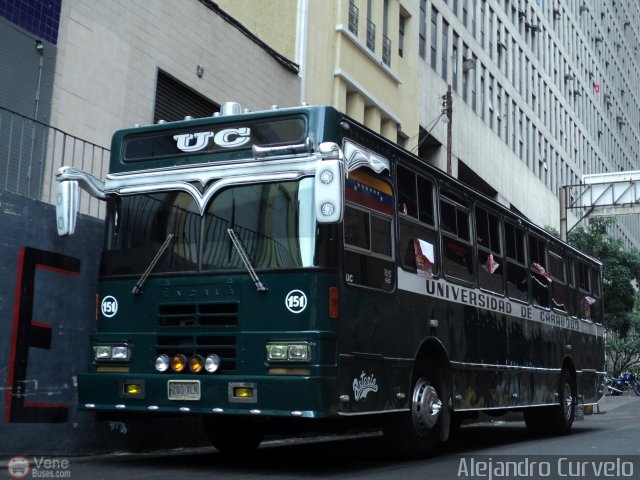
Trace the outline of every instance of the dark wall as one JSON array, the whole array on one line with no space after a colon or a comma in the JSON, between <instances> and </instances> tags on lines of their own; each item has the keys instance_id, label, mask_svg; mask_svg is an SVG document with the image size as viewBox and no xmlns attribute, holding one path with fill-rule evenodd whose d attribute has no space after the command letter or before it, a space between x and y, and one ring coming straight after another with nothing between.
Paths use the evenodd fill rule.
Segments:
<instances>
[{"instance_id":1,"label":"dark wall","mask_svg":"<svg viewBox=\"0 0 640 480\"><path fill-rule=\"evenodd\" d=\"M194 419L169 420L125 424L95 421L92 414L77 410L77 373L86 369L89 355L89 336L94 327L96 303L95 296L100 250L103 234L103 222L91 217L79 216L75 236L62 238L57 236L53 206L0 190L0 381L3 418L0 424L0 455L72 455L120 450L149 450L161 447L177 447L175 437L169 442L170 432L183 431L189 440L181 446L204 444L204 438L198 421Z\"/></svg>"}]
</instances>

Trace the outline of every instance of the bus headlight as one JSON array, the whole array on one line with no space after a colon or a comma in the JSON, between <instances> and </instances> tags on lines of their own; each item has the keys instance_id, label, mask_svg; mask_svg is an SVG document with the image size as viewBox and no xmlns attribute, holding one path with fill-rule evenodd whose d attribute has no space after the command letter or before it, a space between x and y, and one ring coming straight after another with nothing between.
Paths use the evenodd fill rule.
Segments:
<instances>
[{"instance_id":1,"label":"bus headlight","mask_svg":"<svg viewBox=\"0 0 640 480\"><path fill-rule=\"evenodd\" d=\"M94 346L94 356L95 360L110 360L111 358L112 346L102 345L100 346Z\"/></svg>"},{"instance_id":2,"label":"bus headlight","mask_svg":"<svg viewBox=\"0 0 640 480\"><path fill-rule=\"evenodd\" d=\"M273 362L307 362L311 360L311 345L307 342L297 342L293 343L283 342L270 342L266 344L266 356L268 361Z\"/></svg>"},{"instance_id":3,"label":"bus headlight","mask_svg":"<svg viewBox=\"0 0 640 480\"><path fill-rule=\"evenodd\" d=\"M126 344L95 344L93 347L94 360L99 361L112 361L125 362L130 360L131 352L130 346Z\"/></svg>"},{"instance_id":4,"label":"bus headlight","mask_svg":"<svg viewBox=\"0 0 640 480\"><path fill-rule=\"evenodd\" d=\"M129 358L129 347L125 345L115 345L117 346L113 346L111 357L114 360L128 360Z\"/></svg>"}]
</instances>

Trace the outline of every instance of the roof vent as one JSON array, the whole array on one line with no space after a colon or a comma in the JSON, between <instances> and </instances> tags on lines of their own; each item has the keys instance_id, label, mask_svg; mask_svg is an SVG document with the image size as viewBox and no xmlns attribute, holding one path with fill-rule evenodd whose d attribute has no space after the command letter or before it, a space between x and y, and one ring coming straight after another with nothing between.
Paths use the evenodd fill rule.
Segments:
<instances>
[{"instance_id":1,"label":"roof vent","mask_svg":"<svg viewBox=\"0 0 640 480\"><path fill-rule=\"evenodd\" d=\"M227 115L234 115L241 114L242 112L242 108L240 104L236 102L225 102L221 107L220 111L220 115L224 116Z\"/></svg>"}]
</instances>

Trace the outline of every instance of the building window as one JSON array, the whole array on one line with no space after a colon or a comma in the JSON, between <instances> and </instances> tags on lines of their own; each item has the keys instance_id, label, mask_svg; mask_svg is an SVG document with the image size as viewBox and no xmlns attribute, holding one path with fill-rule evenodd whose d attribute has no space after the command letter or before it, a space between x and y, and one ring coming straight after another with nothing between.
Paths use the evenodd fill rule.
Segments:
<instances>
[{"instance_id":1,"label":"building window","mask_svg":"<svg viewBox=\"0 0 640 480\"><path fill-rule=\"evenodd\" d=\"M477 113L477 91L476 74L475 70L471 70L467 73L471 78L471 106L473 111ZM477 59L474 53L472 57L475 65L477 64Z\"/></svg>"},{"instance_id":2,"label":"building window","mask_svg":"<svg viewBox=\"0 0 640 480\"><path fill-rule=\"evenodd\" d=\"M355 3L355 0L349 0L348 28L350 32L354 34L357 38L358 32L359 10Z\"/></svg>"},{"instance_id":3,"label":"building window","mask_svg":"<svg viewBox=\"0 0 640 480\"><path fill-rule=\"evenodd\" d=\"M420 13L419 36L419 54L421 58L426 58L426 0L421 0L420 5Z\"/></svg>"},{"instance_id":4,"label":"building window","mask_svg":"<svg viewBox=\"0 0 640 480\"><path fill-rule=\"evenodd\" d=\"M383 7L383 24L382 47L382 60L385 65L390 66L391 64L391 41L388 34L388 0L384 0Z\"/></svg>"},{"instance_id":5,"label":"building window","mask_svg":"<svg viewBox=\"0 0 640 480\"><path fill-rule=\"evenodd\" d=\"M459 36L455 33L453 34L452 55L452 87L453 91L457 91L457 75L458 53L458 46Z\"/></svg>"},{"instance_id":6,"label":"building window","mask_svg":"<svg viewBox=\"0 0 640 480\"><path fill-rule=\"evenodd\" d=\"M491 75L489 75L489 93L488 91L489 99L489 125L492 130L494 126L494 89L494 77Z\"/></svg>"},{"instance_id":7,"label":"building window","mask_svg":"<svg viewBox=\"0 0 640 480\"><path fill-rule=\"evenodd\" d=\"M372 20L372 0L367 0L367 20L366 39L366 43L367 47L373 52L375 52L376 36L376 26Z\"/></svg>"},{"instance_id":8,"label":"building window","mask_svg":"<svg viewBox=\"0 0 640 480\"><path fill-rule=\"evenodd\" d=\"M443 21L442 26L442 42L441 49L442 47L441 54L441 76L446 82L447 78L447 66L448 68L447 61L448 57L447 53L448 49L448 32L449 26L447 22Z\"/></svg>"},{"instance_id":9,"label":"building window","mask_svg":"<svg viewBox=\"0 0 640 480\"><path fill-rule=\"evenodd\" d=\"M431 50L430 63L432 68L436 71L437 65L436 67L437 59L436 51L437 43L437 20L438 12L436 9L432 9L431 20L431 47L430 45Z\"/></svg>"},{"instance_id":10,"label":"building window","mask_svg":"<svg viewBox=\"0 0 640 480\"><path fill-rule=\"evenodd\" d=\"M502 87L498 83L496 93L496 110L497 108L496 117L496 129L498 134L502 139L502 116L503 112L502 103Z\"/></svg>"},{"instance_id":11,"label":"building window","mask_svg":"<svg viewBox=\"0 0 640 480\"><path fill-rule=\"evenodd\" d=\"M468 79L470 75L468 72L464 72L464 67L463 69L463 74L462 79L463 83L462 87L463 91L463 99L467 104L468 102ZM466 44L464 44L463 49L463 63L467 58L468 60L468 48Z\"/></svg>"},{"instance_id":12,"label":"building window","mask_svg":"<svg viewBox=\"0 0 640 480\"><path fill-rule=\"evenodd\" d=\"M403 58L404 49L404 45L405 23L405 17L401 15L400 14L399 21L399 27L398 50L398 55Z\"/></svg>"}]
</instances>

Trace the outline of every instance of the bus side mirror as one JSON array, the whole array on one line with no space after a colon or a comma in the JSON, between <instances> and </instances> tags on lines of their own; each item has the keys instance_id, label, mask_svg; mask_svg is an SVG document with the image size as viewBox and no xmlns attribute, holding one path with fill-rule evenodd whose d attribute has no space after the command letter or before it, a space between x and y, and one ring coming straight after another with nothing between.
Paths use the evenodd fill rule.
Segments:
<instances>
[{"instance_id":1,"label":"bus side mirror","mask_svg":"<svg viewBox=\"0 0 640 480\"><path fill-rule=\"evenodd\" d=\"M56 215L57 231L59 236L72 235L75 230L79 199L79 186L77 181L70 181L69 180L59 182L57 187L56 206Z\"/></svg>"},{"instance_id":2,"label":"bus side mirror","mask_svg":"<svg viewBox=\"0 0 640 480\"><path fill-rule=\"evenodd\" d=\"M337 223L342 220L344 200L343 201L344 188L343 160L322 160L317 163L315 178L315 208L316 218L318 223Z\"/></svg>"}]
</instances>

